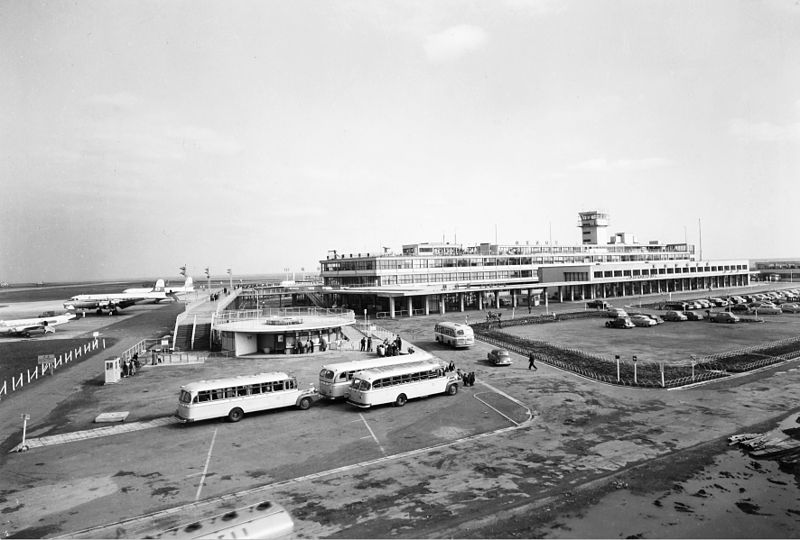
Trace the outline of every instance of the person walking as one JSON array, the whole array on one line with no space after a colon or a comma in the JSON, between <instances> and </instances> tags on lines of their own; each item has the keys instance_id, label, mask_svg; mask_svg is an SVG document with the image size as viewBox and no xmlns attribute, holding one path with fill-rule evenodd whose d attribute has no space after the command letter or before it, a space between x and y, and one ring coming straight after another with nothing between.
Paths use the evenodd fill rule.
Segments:
<instances>
[{"instance_id":1,"label":"person walking","mask_svg":"<svg viewBox=\"0 0 800 540\"><path fill-rule=\"evenodd\" d=\"M370 335L367 339L367 352L373 352L373 349L372 338Z\"/></svg>"},{"instance_id":2,"label":"person walking","mask_svg":"<svg viewBox=\"0 0 800 540\"><path fill-rule=\"evenodd\" d=\"M533 353L529 353L529 368L527 369L537 371L539 370L535 364L535 357Z\"/></svg>"},{"instance_id":3,"label":"person walking","mask_svg":"<svg viewBox=\"0 0 800 540\"><path fill-rule=\"evenodd\" d=\"M363 352L365 351L366 347L366 337L362 337L360 341L360 351Z\"/></svg>"}]
</instances>

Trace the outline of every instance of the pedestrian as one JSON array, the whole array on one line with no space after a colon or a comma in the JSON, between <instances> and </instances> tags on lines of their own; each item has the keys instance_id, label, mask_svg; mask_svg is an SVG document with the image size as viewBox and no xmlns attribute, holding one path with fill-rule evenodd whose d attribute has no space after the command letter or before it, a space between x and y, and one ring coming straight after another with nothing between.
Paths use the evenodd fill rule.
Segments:
<instances>
[{"instance_id":1,"label":"pedestrian","mask_svg":"<svg viewBox=\"0 0 800 540\"><path fill-rule=\"evenodd\" d=\"M528 313L531 314L532 310L530 303L528 305Z\"/></svg>"},{"instance_id":2,"label":"pedestrian","mask_svg":"<svg viewBox=\"0 0 800 540\"><path fill-rule=\"evenodd\" d=\"M475 373L474 371L469 373L468 378L469 386L474 386L475 380Z\"/></svg>"},{"instance_id":3,"label":"pedestrian","mask_svg":"<svg viewBox=\"0 0 800 540\"><path fill-rule=\"evenodd\" d=\"M402 341L400 336L398 335L397 335L395 340L398 352L402 350Z\"/></svg>"},{"instance_id":4,"label":"pedestrian","mask_svg":"<svg viewBox=\"0 0 800 540\"><path fill-rule=\"evenodd\" d=\"M453 361L451 360L448 366L448 371L450 372L455 371L455 365Z\"/></svg>"},{"instance_id":5,"label":"pedestrian","mask_svg":"<svg viewBox=\"0 0 800 540\"><path fill-rule=\"evenodd\" d=\"M136 374L136 366L132 358L130 361L129 359L129 375L131 376L135 376Z\"/></svg>"},{"instance_id":6,"label":"pedestrian","mask_svg":"<svg viewBox=\"0 0 800 540\"><path fill-rule=\"evenodd\" d=\"M373 347L372 338L370 335L367 339L367 352L373 352Z\"/></svg>"},{"instance_id":7,"label":"pedestrian","mask_svg":"<svg viewBox=\"0 0 800 540\"><path fill-rule=\"evenodd\" d=\"M534 370L538 371L538 369L536 365L535 364L535 357L533 353L529 353L529 370L533 369Z\"/></svg>"},{"instance_id":8,"label":"pedestrian","mask_svg":"<svg viewBox=\"0 0 800 540\"><path fill-rule=\"evenodd\" d=\"M127 358L123 360L122 365L122 377L127 377L129 372L129 361Z\"/></svg>"},{"instance_id":9,"label":"pedestrian","mask_svg":"<svg viewBox=\"0 0 800 540\"><path fill-rule=\"evenodd\" d=\"M362 338L360 341L360 351L363 352L366 350L366 337L362 337Z\"/></svg>"}]
</instances>

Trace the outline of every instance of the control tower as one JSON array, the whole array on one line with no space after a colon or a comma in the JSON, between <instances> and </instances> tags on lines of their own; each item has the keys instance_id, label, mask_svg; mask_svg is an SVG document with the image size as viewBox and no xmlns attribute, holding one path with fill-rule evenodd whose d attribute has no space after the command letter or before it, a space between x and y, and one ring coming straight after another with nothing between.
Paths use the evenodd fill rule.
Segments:
<instances>
[{"instance_id":1,"label":"control tower","mask_svg":"<svg viewBox=\"0 0 800 540\"><path fill-rule=\"evenodd\" d=\"M580 222L578 226L582 229L582 244L587 244L604 245L608 243L608 237L606 229L608 227L609 217L606 213L595 211L579 212Z\"/></svg>"}]
</instances>

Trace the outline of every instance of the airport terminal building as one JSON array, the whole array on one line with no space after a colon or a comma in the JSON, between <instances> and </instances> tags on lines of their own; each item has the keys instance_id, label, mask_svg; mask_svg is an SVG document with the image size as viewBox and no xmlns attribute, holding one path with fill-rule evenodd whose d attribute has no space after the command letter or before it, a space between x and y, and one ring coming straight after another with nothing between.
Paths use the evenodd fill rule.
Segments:
<instances>
[{"instance_id":1,"label":"airport terminal building","mask_svg":"<svg viewBox=\"0 0 800 540\"><path fill-rule=\"evenodd\" d=\"M352 309L359 315L365 310L377 318L421 315L497 308L504 306L536 305L541 302L559 302L742 286L749 285L749 263L746 259L705 261L697 259L694 246L687 243L666 244L655 241L641 245L631 233L608 234L608 214L592 211L579 213L582 242L576 245L566 245L530 243L465 245L445 242L403 245L401 254L389 253L343 254L333 251L320 263L326 305Z\"/></svg>"}]
</instances>

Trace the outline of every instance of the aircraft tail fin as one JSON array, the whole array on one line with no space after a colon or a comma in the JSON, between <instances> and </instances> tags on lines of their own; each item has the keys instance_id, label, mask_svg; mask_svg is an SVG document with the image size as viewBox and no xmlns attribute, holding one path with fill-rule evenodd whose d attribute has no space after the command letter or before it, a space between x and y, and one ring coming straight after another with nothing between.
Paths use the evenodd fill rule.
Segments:
<instances>
[{"instance_id":1,"label":"aircraft tail fin","mask_svg":"<svg viewBox=\"0 0 800 540\"><path fill-rule=\"evenodd\" d=\"M163 279L158 279L155 284L153 291L158 292L163 291L165 287L165 283Z\"/></svg>"},{"instance_id":2,"label":"aircraft tail fin","mask_svg":"<svg viewBox=\"0 0 800 540\"><path fill-rule=\"evenodd\" d=\"M185 286L185 291L189 292L194 290L193 285L193 281L192 277L187 277L185 283L184 288Z\"/></svg>"}]
</instances>

